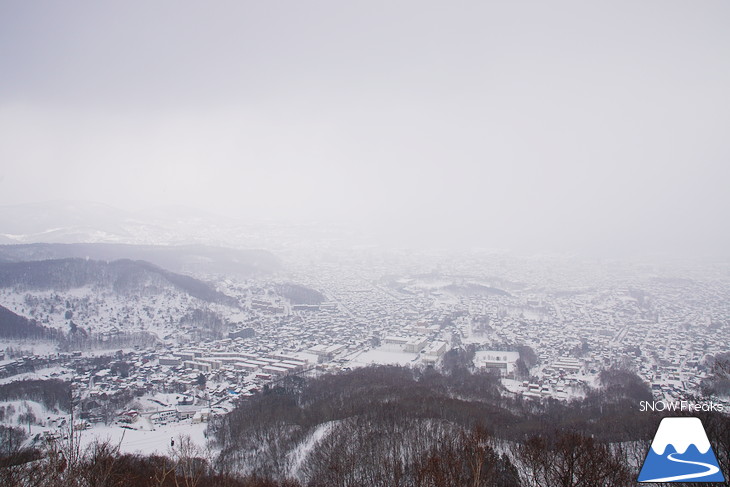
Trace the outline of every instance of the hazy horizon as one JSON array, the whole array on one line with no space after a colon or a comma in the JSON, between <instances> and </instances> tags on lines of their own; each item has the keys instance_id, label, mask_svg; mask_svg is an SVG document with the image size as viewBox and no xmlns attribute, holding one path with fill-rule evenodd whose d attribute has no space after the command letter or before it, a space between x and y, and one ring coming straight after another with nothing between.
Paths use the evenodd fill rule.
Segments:
<instances>
[{"instance_id":1,"label":"hazy horizon","mask_svg":"<svg viewBox=\"0 0 730 487\"><path fill-rule=\"evenodd\" d=\"M5 75L0 79L0 206L59 200L94 201L125 210L181 205L245 220L320 221L362 229L386 242L412 246L526 248L606 254L661 253L727 256L730 160L730 33L726 28L730 5L725 2L613 2L593 5L575 1L502 3L372 2L357 4L317 1L304 3L219 2L205 5L193 2L57 3L3 3L0 7L0 60Z\"/></svg>"}]
</instances>

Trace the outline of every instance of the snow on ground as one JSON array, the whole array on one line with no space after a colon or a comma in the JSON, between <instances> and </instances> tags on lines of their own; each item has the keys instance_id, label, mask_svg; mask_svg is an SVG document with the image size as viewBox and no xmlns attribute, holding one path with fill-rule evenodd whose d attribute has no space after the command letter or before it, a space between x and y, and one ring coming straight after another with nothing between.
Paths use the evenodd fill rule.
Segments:
<instances>
[{"instance_id":1,"label":"snow on ground","mask_svg":"<svg viewBox=\"0 0 730 487\"><path fill-rule=\"evenodd\" d=\"M39 369L33 372L23 373L0 379L0 385L23 380L43 380L56 379L70 381L73 379L73 372L65 367L57 366L47 368Z\"/></svg>"},{"instance_id":2,"label":"snow on ground","mask_svg":"<svg viewBox=\"0 0 730 487\"><path fill-rule=\"evenodd\" d=\"M321 439L329 433L329 431L340 421L331 421L318 425L317 427L307 439L301 443L293 450L289 454L291 461L291 467L289 475L295 478L301 466L309 453Z\"/></svg>"},{"instance_id":3,"label":"snow on ground","mask_svg":"<svg viewBox=\"0 0 730 487\"><path fill-rule=\"evenodd\" d=\"M90 333L121 330L129 332L146 331L162 338L174 332L181 318L194 308L209 308L224 315L232 311L225 306L206 303L172 286L162 292L148 294L143 292L132 295L121 295L109 289L86 286L62 291L27 290L21 292L11 288L0 290L0 303L17 314L35 319L42 325L68 332L70 320ZM66 318L67 311L72 311L72 318Z\"/></svg>"},{"instance_id":4,"label":"snow on ground","mask_svg":"<svg viewBox=\"0 0 730 487\"><path fill-rule=\"evenodd\" d=\"M4 411L2 423L9 426L28 428L28 423L25 421L19 421L20 416L30 412L35 419L30 426L32 435L43 430L53 430L57 426L50 421L66 418L65 414L57 414L61 411L53 412L49 410L42 404L35 401L25 400L20 400L4 401L0 402L0 406ZM35 424L37 421L42 424Z\"/></svg>"},{"instance_id":5,"label":"snow on ground","mask_svg":"<svg viewBox=\"0 0 730 487\"><path fill-rule=\"evenodd\" d=\"M522 381L506 378L501 378L501 384L509 391L513 393L520 394L525 391Z\"/></svg>"},{"instance_id":6,"label":"snow on ground","mask_svg":"<svg viewBox=\"0 0 730 487\"><path fill-rule=\"evenodd\" d=\"M193 443L201 448L201 455L208 445L205 433L208 423L194 423L190 419L163 425L153 425L149 420L149 413L145 413L134 423L129 426L96 424L89 429L78 432L82 446L88 446L97 441L103 442L108 440L113 447L119 445L121 453L159 454L164 455L169 454L170 441L174 438L177 443L181 435L190 437ZM5 413L1 424L22 428L27 431L30 427L30 437L47 432L55 433L63 431L62 425L71 419L68 414L60 411L55 413L47 409L40 403L29 400L0 401L0 405ZM26 421L19 422L19 416L31 411L36 420L30 425ZM162 400L174 403L175 394L156 396ZM153 410L157 409L150 406L158 406L160 410L165 408L150 401L147 405Z\"/></svg>"},{"instance_id":7,"label":"snow on ground","mask_svg":"<svg viewBox=\"0 0 730 487\"><path fill-rule=\"evenodd\" d=\"M351 367L357 367L366 366L372 364L393 365L412 365L420 359L419 353L408 353L400 351L395 351L382 346L365 352L353 358L347 365Z\"/></svg>"},{"instance_id":8,"label":"snow on ground","mask_svg":"<svg viewBox=\"0 0 730 487\"><path fill-rule=\"evenodd\" d=\"M168 455L171 441L179 442L179 436L190 436L192 442L202 450L206 448L207 440L205 434L207 423L201 423L193 424L191 419L162 426L155 426L153 431L151 425L147 419L143 418L130 427L135 428L145 427L144 430L127 429L116 425L105 426L99 425L81 432L81 442L84 446L92 444L95 440L104 441L108 440L113 446L119 445L121 453L139 453L147 455L152 454Z\"/></svg>"},{"instance_id":9,"label":"snow on ground","mask_svg":"<svg viewBox=\"0 0 730 487\"><path fill-rule=\"evenodd\" d=\"M141 406L141 410L147 412L151 412L163 410L174 409L185 394L165 393L157 393L153 395L146 395L140 398L136 398L136 402Z\"/></svg>"},{"instance_id":10,"label":"snow on ground","mask_svg":"<svg viewBox=\"0 0 730 487\"><path fill-rule=\"evenodd\" d=\"M41 340L19 339L13 339L3 338L0 342L0 352L10 349L27 353L27 355L42 356L52 355L58 353L58 345L56 342ZM8 359L0 363L7 363L12 361L15 359Z\"/></svg>"}]
</instances>

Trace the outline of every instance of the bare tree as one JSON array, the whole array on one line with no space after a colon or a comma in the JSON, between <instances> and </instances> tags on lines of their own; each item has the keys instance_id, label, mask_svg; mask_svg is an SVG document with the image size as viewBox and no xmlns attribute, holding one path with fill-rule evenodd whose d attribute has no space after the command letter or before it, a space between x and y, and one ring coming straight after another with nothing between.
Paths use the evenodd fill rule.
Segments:
<instances>
[{"instance_id":1,"label":"bare tree","mask_svg":"<svg viewBox=\"0 0 730 487\"><path fill-rule=\"evenodd\" d=\"M205 456L206 452L192 441L189 435L179 435L173 446L169 447L169 455L175 467L174 479L176 487L196 487L199 483L201 479L207 472L209 467L209 463Z\"/></svg>"},{"instance_id":2,"label":"bare tree","mask_svg":"<svg viewBox=\"0 0 730 487\"><path fill-rule=\"evenodd\" d=\"M591 438L577 433L562 433L550 438L539 436L530 438L520 446L517 455L524 484L531 487L623 487L632 483L634 479L626 460L615 453L607 445L595 441Z\"/></svg>"}]
</instances>

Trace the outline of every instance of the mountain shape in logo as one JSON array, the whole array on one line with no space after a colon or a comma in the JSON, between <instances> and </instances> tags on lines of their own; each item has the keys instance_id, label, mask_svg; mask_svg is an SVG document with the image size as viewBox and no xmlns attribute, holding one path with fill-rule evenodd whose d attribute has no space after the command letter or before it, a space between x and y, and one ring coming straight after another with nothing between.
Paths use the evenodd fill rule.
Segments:
<instances>
[{"instance_id":1,"label":"mountain shape in logo","mask_svg":"<svg viewBox=\"0 0 730 487\"><path fill-rule=\"evenodd\" d=\"M662 419L651 445L650 449L638 478L638 482L724 482L724 478L701 421L698 417L669 417Z\"/></svg>"}]
</instances>

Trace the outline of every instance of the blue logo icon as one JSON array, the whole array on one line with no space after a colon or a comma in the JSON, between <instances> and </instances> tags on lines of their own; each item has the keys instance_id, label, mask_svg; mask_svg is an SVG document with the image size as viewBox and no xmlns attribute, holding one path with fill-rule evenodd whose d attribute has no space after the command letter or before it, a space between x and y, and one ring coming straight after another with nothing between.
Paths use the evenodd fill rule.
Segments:
<instances>
[{"instance_id":1,"label":"blue logo icon","mask_svg":"<svg viewBox=\"0 0 730 487\"><path fill-rule=\"evenodd\" d=\"M669 417L662 420L652 442L649 452L639 475L638 482L724 482L724 478L719 466L715 455L700 419L693 417Z\"/></svg>"}]
</instances>

